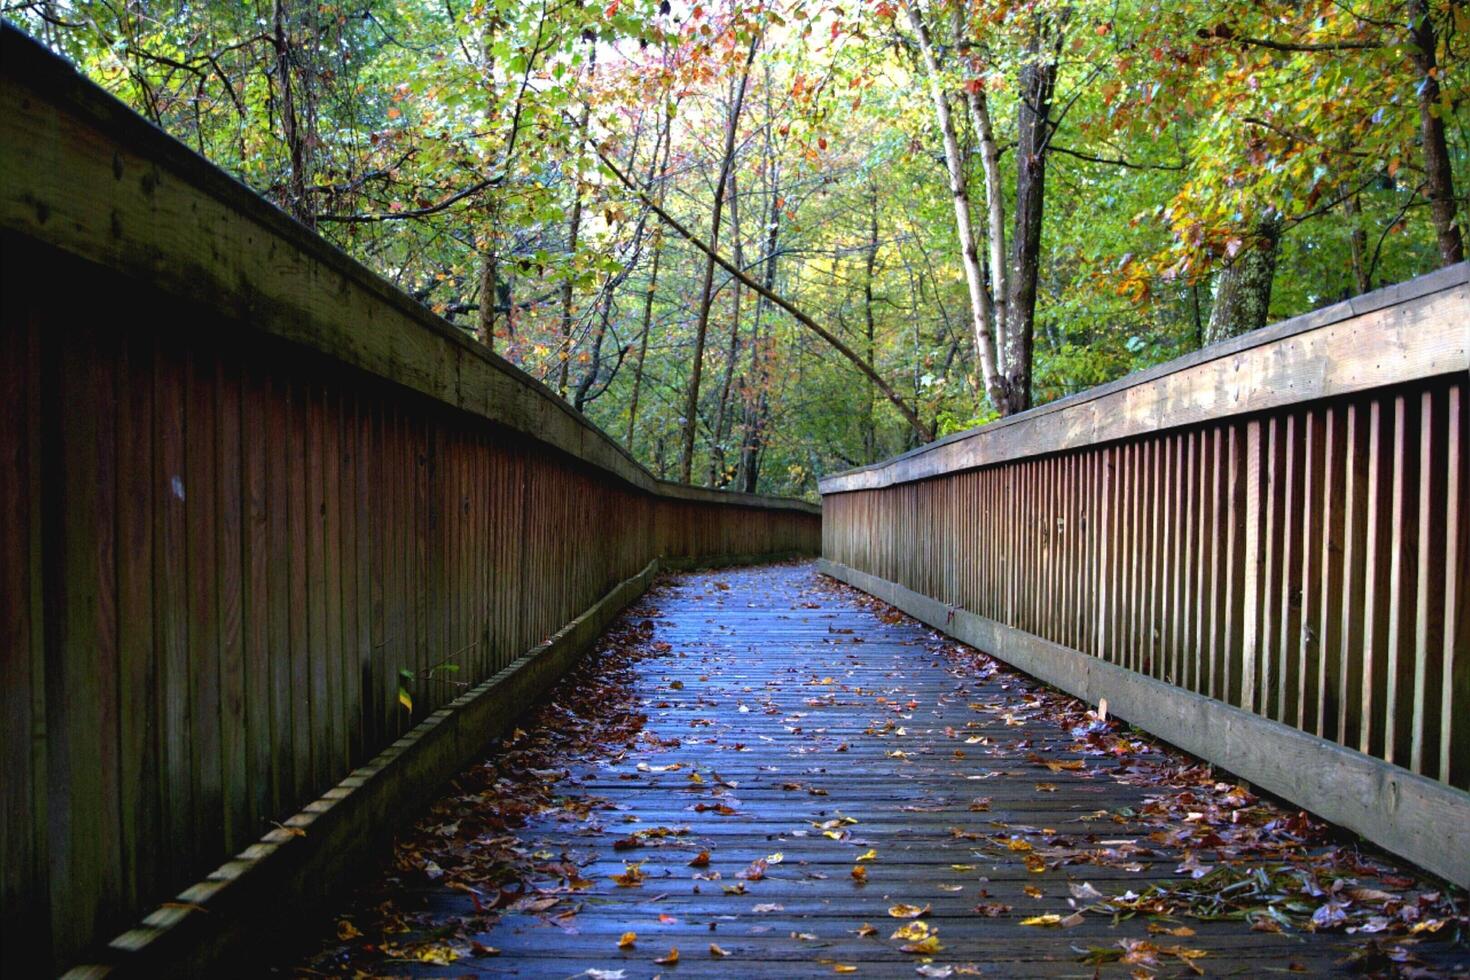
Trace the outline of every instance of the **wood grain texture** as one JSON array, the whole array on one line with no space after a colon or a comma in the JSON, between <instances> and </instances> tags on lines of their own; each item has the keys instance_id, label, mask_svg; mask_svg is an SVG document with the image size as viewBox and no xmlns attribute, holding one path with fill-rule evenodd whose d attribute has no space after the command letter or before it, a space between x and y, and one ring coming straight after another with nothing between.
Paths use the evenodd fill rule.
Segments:
<instances>
[{"instance_id":1,"label":"wood grain texture","mask_svg":"<svg viewBox=\"0 0 1470 980\"><path fill-rule=\"evenodd\" d=\"M545 387L285 215L181 143L169 137L7 24L0 32L0 176L0 226L129 277L144 280L184 300L232 310L255 330L302 346L522 434L579 459L645 491L705 503L732 502L813 512L812 504L795 500L782 502L658 481L619 445Z\"/></svg>"},{"instance_id":2,"label":"wood grain texture","mask_svg":"<svg viewBox=\"0 0 1470 980\"><path fill-rule=\"evenodd\" d=\"M1470 794L1260 716L1097 659L995 621L964 611L953 611L913 590L822 558L818 568L1035 677L1094 705L1106 697L1111 712L1168 741L1358 834L1459 885L1470 883Z\"/></svg>"},{"instance_id":3,"label":"wood grain texture","mask_svg":"<svg viewBox=\"0 0 1470 980\"><path fill-rule=\"evenodd\" d=\"M394 862L401 852L384 846L371 855L375 873L359 892L324 906L299 957L284 947L275 965L281 973L333 970L432 977L446 968L367 951L388 914L400 913L411 925L393 941L409 951L431 941L463 950L452 973L565 979L593 969L625 971L625 976L832 977L835 963L852 964L858 977L911 978L922 961L891 939L895 902L930 908L921 920L940 933L933 968L969 966L981 977L1092 976L1096 968L1081 961L1089 948L1149 937L1149 920L1086 910L1066 929L1022 926L1027 916L1074 912L1070 888L1086 881L1104 896L1179 882L1179 850L1160 844L1145 801L1175 792L1150 781L1151 765L1178 766L1185 760L1172 749L1119 759L1084 746L1070 726L1037 704L1064 702L1034 681L986 663L945 636L814 574L807 564L725 570L665 579L628 609L608 640L609 659L594 656L546 698L563 709L519 722L513 748L545 747L545 769L526 781L526 798L551 800L503 831L512 847L545 851L575 866L586 887L569 893L555 870L530 876L563 902L541 913L513 907L480 916L471 896ZM1339 931L1269 935L1241 921L1201 921L1183 915L1162 925L1196 930L1183 944L1209 953L1197 963L1211 975L1255 975L1290 969L1309 975L1331 974L1355 939ZM1081 857L1028 868L1028 854L1005 846L1011 837L1088 852L1101 840L1150 841L1150 852L1129 870ZM638 738L603 739L579 706L579 685L640 720ZM483 786L484 763L475 762L401 840L442 824ZM1463 950L1440 938L1414 948L1444 970L1464 960ZM647 622L646 651L667 643L668 653L627 657L627 628ZM641 887L619 887L612 878L637 861L645 877ZM753 860L782 855L753 882L737 877ZM464 841L460 872L480 866L477 844ZM343 919L363 930L364 938L344 944L335 932ZM478 805L493 814L514 801L488 792ZM813 823L850 817L835 841ZM490 959L470 955L469 938L501 951ZM678 946L678 967L663 969L652 962ZM642 829L643 846L614 845ZM708 851L708 867L688 866L699 851ZM1127 967L1102 966L1100 976L1123 975ZM994 904L994 918L974 912L980 903ZM721 801L737 813L699 810ZM617 945L624 931L636 933L630 947ZM933 602L937 626L949 607ZM1053 772L1045 760L1079 767Z\"/></svg>"},{"instance_id":4,"label":"wood grain texture","mask_svg":"<svg viewBox=\"0 0 1470 980\"><path fill-rule=\"evenodd\" d=\"M962 613L982 617L1007 636L1033 637L1114 668L1312 735L1390 769L1384 787L1414 772L1437 780L1461 794L1470 789L1465 560L1466 372L1463 360L1470 310L1464 265L1267 330L884 463L823 480L825 559L943 604L950 622ZM972 525L984 528L979 591L956 602L942 584L954 575L952 538ZM1080 505L1095 510L1081 551L1092 556L1092 580L1074 609L1063 528ZM1353 818L1386 842L1423 833L1382 787L1368 794L1377 816ZM1070 465L1098 473L1091 487L1055 477ZM1332 794L1282 791L1334 804ZM1135 723L1159 731L1142 711ZM1217 762L1209 743L1196 750Z\"/></svg>"},{"instance_id":5,"label":"wood grain texture","mask_svg":"<svg viewBox=\"0 0 1470 980\"><path fill-rule=\"evenodd\" d=\"M6 945L6 973L57 970L328 790L363 761L560 629L650 561L816 553L820 508L808 502L680 487L658 481L569 406L173 142L5 25L0 39L0 236L4 250L0 480L0 558L7 679L0 848L7 936L13 923L36 938ZM44 298L79 291L86 293L64 308Z\"/></svg>"}]
</instances>

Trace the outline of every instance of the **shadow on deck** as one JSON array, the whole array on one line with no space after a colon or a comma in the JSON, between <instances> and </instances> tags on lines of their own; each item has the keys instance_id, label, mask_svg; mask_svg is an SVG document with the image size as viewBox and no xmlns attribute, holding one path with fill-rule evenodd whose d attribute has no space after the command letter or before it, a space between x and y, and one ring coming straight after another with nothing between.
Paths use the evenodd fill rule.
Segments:
<instances>
[{"instance_id":1,"label":"shadow on deck","mask_svg":"<svg viewBox=\"0 0 1470 980\"><path fill-rule=\"evenodd\" d=\"M1264 974L1414 968L1463 971L1470 960L1449 938L1463 926L1433 883L1307 817L1262 800L1197 761L1150 742L1123 727L801 564L674 576L627 610L592 654L487 761L457 777L317 942L317 952L282 970L395 974L645 977L657 974L935 976Z\"/></svg>"}]
</instances>

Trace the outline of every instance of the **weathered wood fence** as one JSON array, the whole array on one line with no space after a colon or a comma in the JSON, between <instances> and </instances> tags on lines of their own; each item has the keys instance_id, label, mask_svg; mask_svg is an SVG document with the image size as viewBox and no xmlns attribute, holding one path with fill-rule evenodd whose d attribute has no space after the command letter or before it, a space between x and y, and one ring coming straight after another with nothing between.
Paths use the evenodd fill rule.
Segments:
<instances>
[{"instance_id":1,"label":"weathered wood fence","mask_svg":"<svg viewBox=\"0 0 1470 980\"><path fill-rule=\"evenodd\" d=\"M660 484L598 430L524 374L479 348L6 28L0 70L0 223L4 252L0 321L0 706L0 844L6 970L63 968L268 832L267 849L295 834L273 830L446 703L462 697L660 560L725 560L817 552L820 512L808 504Z\"/></svg>"},{"instance_id":2,"label":"weathered wood fence","mask_svg":"<svg viewBox=\"0 0 1470 980\"><path fill-rule=\"evenodd\" d=\"M823 480L824 556L831 571L1084 698L1109 698L1114 712L1465 885L1470 882L1470 694L1470 512L1470 423L1466 372L1470 359L1470 269L1464 264L1257 332L880 464Z\"/></svg>"}]
</instances>

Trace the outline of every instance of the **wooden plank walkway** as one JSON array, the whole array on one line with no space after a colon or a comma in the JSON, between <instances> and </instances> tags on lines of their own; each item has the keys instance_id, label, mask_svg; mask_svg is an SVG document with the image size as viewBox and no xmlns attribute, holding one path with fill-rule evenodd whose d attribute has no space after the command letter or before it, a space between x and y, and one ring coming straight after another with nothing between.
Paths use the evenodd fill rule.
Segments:
<instances>
[{"instance_id":1,"label":"wooden plank walkway","mask_svg":"<svg viewBox=\"0 0 1470 980\"><path fill-rule=\"evenodd\" d=\"M1470 961L1448 938L1465 924L1434 884L1352 845L1329 848L1314 822L1255 799L1186 758L1135 738L1119 726L799 564L683 575L664 582L626 613L596 653L483 765L462 775L385 861L383 871L345 906L311 954L281 971L439 976L625 976L934 976L1251 975L1345 970L1344 958L1367 951L1369 969L1389 969L1393 957L1453 974ZM1271 923L1121 914L1102 900L1189 884L1213 894L1229 875L1237 896L1260 888L1240 868L1279 869L1263 889L1301 925L1316 911L1325 931L1260 931ZM1371 935L1343 930L1363 923L1389 926ZM896 918L903 904L927 910L915 918Z\"/></svg>"}]
</instances>

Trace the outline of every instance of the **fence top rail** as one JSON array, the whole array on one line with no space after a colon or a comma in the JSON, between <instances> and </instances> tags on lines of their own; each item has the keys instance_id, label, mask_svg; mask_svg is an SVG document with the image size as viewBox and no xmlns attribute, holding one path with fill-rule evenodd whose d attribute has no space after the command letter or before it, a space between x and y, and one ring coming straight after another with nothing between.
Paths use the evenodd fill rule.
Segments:
<instances>
[{"instance_id":1,"label":"fence top rail","mask_svg":"<svg viewBox=\"0 0 1470 980\"><path fill-rule=\"evenodd\" d=\"M955 434L887 460L828 476L819 482L822 495L886 487L1009 460L1021 459L1363 390L1470 370L1470 263L1461 262L1409 281L1379 289L1221 342L1139 372L980 427Z\"/></svg>"},{"instance_id":2,"label":"fence top rail","mask_svg":"<svg viewBox=\"0 0 1470 980\"><path fill-rule=\"evenodd\" d=\"M454 327L404 292L270 204L245 185L142 117L13 25L0 19L0 234L37 242L159 288L185 302L222 310L264 334L284 339L531 437L647 492L674 499L819 513L821 508L807 501L686 486L657 478L622 447L546 386Z\"/></svg>"}]
</instances>

